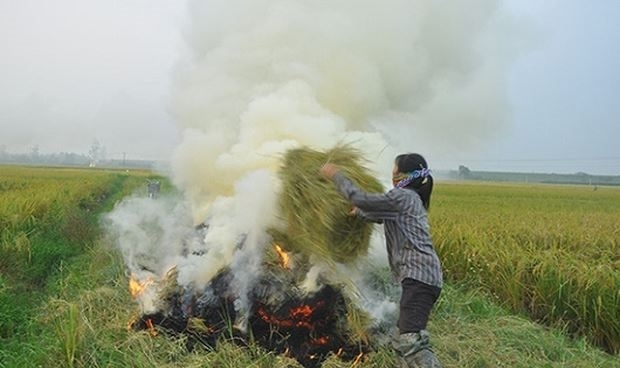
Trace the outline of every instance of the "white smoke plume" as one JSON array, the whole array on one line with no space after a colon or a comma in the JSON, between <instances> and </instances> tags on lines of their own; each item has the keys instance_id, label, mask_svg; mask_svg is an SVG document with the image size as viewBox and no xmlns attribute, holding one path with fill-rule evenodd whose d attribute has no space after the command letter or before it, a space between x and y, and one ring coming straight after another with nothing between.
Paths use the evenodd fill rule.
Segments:
<instances>
[{"instance_id":1,"label":"white smoke plume","mask_svg":"<svg viewBox=\"0 0 620 368\"><path fill-rule=\"evenodd\" d=\"M190 23L186 31L189 55L179 63L173 106L183 138L172 159L173 181L186 197L192 225L208 223L209 227L203 240L205 255L178 260L180 283L203 285L227 264L237 271L236 282L246 286L258 270L262 248L267 240L265 229L277 223L276 200L279 187L277 172L282 154L292 147L307 146L316 149L327 149L338 143L353 142L374 165L370 169L387 180L395 153L417 151L431 158L444 152L475 145L501 127L508 117L503 74L505 64L516 52L507 44L517 24L503 13L499 0L416 1L412 0L340 0L336 1L284 0L195 0L189 2ZM160 257L155 267L168 267L168 252L178 250L175 241L157 242L146 233L132 238L132 247L148 246L153 257ZM317 265L304 285L311 290L322 267ZM184 215L172 210L166 216Z\"/></svg>"},{"instance_id":2,"label":"white smoke plume","mask_svg":"<svg viewBox=\"0 0 620 368\"><path fill-rule=\"evenodd\" d=\"M374 147L359 137L361 146L368 150L371 161L389 163L395 150L418 151L432 155L450 148L476 144L505 121L507 109L504 87L503 66L511 54L506 29L510 29L510 18L501 15L499 2L495 0L456 1L414 1L410 0L354 1L221 0L189 2L192 22L188 31L188 42L192 53L181 69L174 101L180 127L186 131L174 158L175 182L186 190L196 204L195 215L199 220L207 210L204 205L219 195L229 195L236 179L254 168L276 169L279 155L285 150L302 144L317 148L327 148L350 136L352 131L382 133L389 143L373 140ZM386 145L394 149L377 156Z\"/></svg>"}]
</instances>

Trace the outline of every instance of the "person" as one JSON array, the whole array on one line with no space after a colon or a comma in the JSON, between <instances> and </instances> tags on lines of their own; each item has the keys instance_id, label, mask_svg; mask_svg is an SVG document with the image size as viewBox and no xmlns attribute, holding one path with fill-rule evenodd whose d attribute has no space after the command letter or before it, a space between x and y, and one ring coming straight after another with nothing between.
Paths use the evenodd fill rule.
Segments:
<instances>
[{"instance_id":1,"label":"person","mask_svg":"<svg viewBox=\"0 0 620 368\"><path fill-rule=\"evenodd\" d=\"M161 184L158 180L147 180L147 189L148 197L152 199L156 199L158 194L159 193Z\"/></svg>"},{"instance_id":2,"label":"person","mask_svg":"<svg viewBox=\"0 0 620 368\"><path fill-rule=\"evenodd\" d=\"M392 174L393 189L384 194L376 194L364 192L339 170L335 164L326 163L319 170L323 176L333 181L339 191L353 206L350 214L357 216L366 221L383 223L389 264L394 278L402 286L398 323L399 334L395 337L392 344L397 353L406 361L409 367L441 367L439 361L431 349L429 340L430 336L426 328L430 313L441 292L443 281L441 264L432 244L428 219L428 213L433 185L433 178L424 157L415 153L397 155L395 159Z\"/></svg>"}]
</instances>

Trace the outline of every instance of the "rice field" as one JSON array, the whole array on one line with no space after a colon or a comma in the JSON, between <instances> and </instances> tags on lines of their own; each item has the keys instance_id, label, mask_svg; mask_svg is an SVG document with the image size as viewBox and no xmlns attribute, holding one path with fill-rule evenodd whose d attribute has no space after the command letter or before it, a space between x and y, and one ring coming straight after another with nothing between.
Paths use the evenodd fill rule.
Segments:
<instances>
[{"instance_id":1,"label":"rice field","mask_svg":"<svg viewBox=\"0 0 620 368\"><path fill-rule=\"evenodd\" d=\"M618 358L620 311L620 254L619 250L620 188L602 187L527 185L440 182L436 184L430 214L433 237L444 266L447 284L429 325L437 353L445 367L619 367ZM162 333L153 338L148 332L127 331L127 324L135 316L136 306L127 289L127 277L120 255L102 235L98 226L98 214L110 208L117 199L141 188L151 173L79 169L64 169L0 166L0 367L154 367L301 367L294 360L253 347L243 348L224 342L216 352L200 349L188 351L183 336L171 338ZM335 368L393 366L394 355L381 349L357 364L330 357L322 366ZM378 274L389 275L388 270L377 270Z\"/></svg>"},{"instance_id":2,"label":"rice field","mask_svg":"<svg viewBox=\"0 0 620 368\"><path fill-rule=\"evenodd\" d=\"M620 346L620 188L609 187L543 185L504 185L484 183L437 184L431 214L434 240L448 280L483 288L501 305L516 313L521 313L547 325L562 329L570 334L585 336L593 343L612 353L619 353Z\"/></svg>"},{"instance_id":3,"label":"rice field","mask_svg":"<svg viewBox=\"0 0 620 368\"><path fill-rule=\"evenodd\" d=\"M35 307L43 296L40 292L56 273L57 269L85 251L99 234L94 213L102 208L105 201L122 193L122 188L128 178L138 178L146 174L137 172L130 175L123 171L111 171L88 169L26 167L14 166L0 166L0 315L0 338L14 335L27 320L30 309Z\"/></svg>"},{"instance_id":4,"label":"rice field","mask_svg":"<svg viewBox=\"0 0 620 368\"><path fill-rule=\"evenodd\" d=\"M54 233L71 232L73 237L78 238L86 234L80 234L80 230L85 230L84 224L66 223L72 216L78 222L80 217L75 217L79 211L88 211L93 209L97 202L105 196L111 186L110 178L104 172L94 171L88 176L76 170L58 169L54 170L30 167L3 166L1 170L0 183L0 272L17 277L18 270L29 268L43 258L47 249L37 249L33 244L33 239L43 233ZM21 276L32 275L30 271Z\"/></svg>"}]
</instances>

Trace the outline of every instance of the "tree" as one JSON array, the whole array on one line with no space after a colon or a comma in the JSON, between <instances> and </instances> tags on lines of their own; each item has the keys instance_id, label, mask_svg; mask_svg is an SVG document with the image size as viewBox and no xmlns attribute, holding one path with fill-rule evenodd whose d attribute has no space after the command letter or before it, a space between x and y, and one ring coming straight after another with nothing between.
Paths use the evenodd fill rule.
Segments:
<instances>
[{"instance_id":1,"label":"tree","mask_svg":"<svg viewBox=\"0 0 620 368\"><path fill-rule=\"evenodd\" d=\"M31 162L35 162L39 160L40 156L40 150L39 145L35 145L31 147L30 157L29 157Z\"/></svg>"},{"instance_id":2,"label":"tree","mask_svg":"<svg viewBox=\"0 0 620 368\"><path fill-rule=\"evenodd\" d=\"M463 165L460 165L458 169L459 177L460 178L467 179L471 178L471 172L469 168Z\"/></svg>"}]
</instances>

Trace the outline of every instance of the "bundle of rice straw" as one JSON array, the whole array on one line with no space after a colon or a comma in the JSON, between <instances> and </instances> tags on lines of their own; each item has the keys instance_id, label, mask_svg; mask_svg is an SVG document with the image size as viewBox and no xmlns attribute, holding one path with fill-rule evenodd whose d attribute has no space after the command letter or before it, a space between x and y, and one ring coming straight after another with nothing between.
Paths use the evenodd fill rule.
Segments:
<instances>
[{"instance_id":1,"label":"bundle of rice straw","mask_svg":"<svg viewBox=\"0 0 620 368\"><path fill-rule=\"evenodd\" d=\"M305 148L291 150L286 153L280 175L283 184L280 202L280 210L285 222L284 234L279 233L281 240L287 249L309 255L318 256L327 261L350 263L356 260L359 256L367 253L372 229L372 225L348 214L352 206L337 190L334 184L319 175L319 170L323 164L329 162L337 165L341 171L362 189L369 192L382 192L382 186L362 165L362 157L360 152L348 146L338 146L326 152L320 152Z\"/></svg>"}]
</instances>

